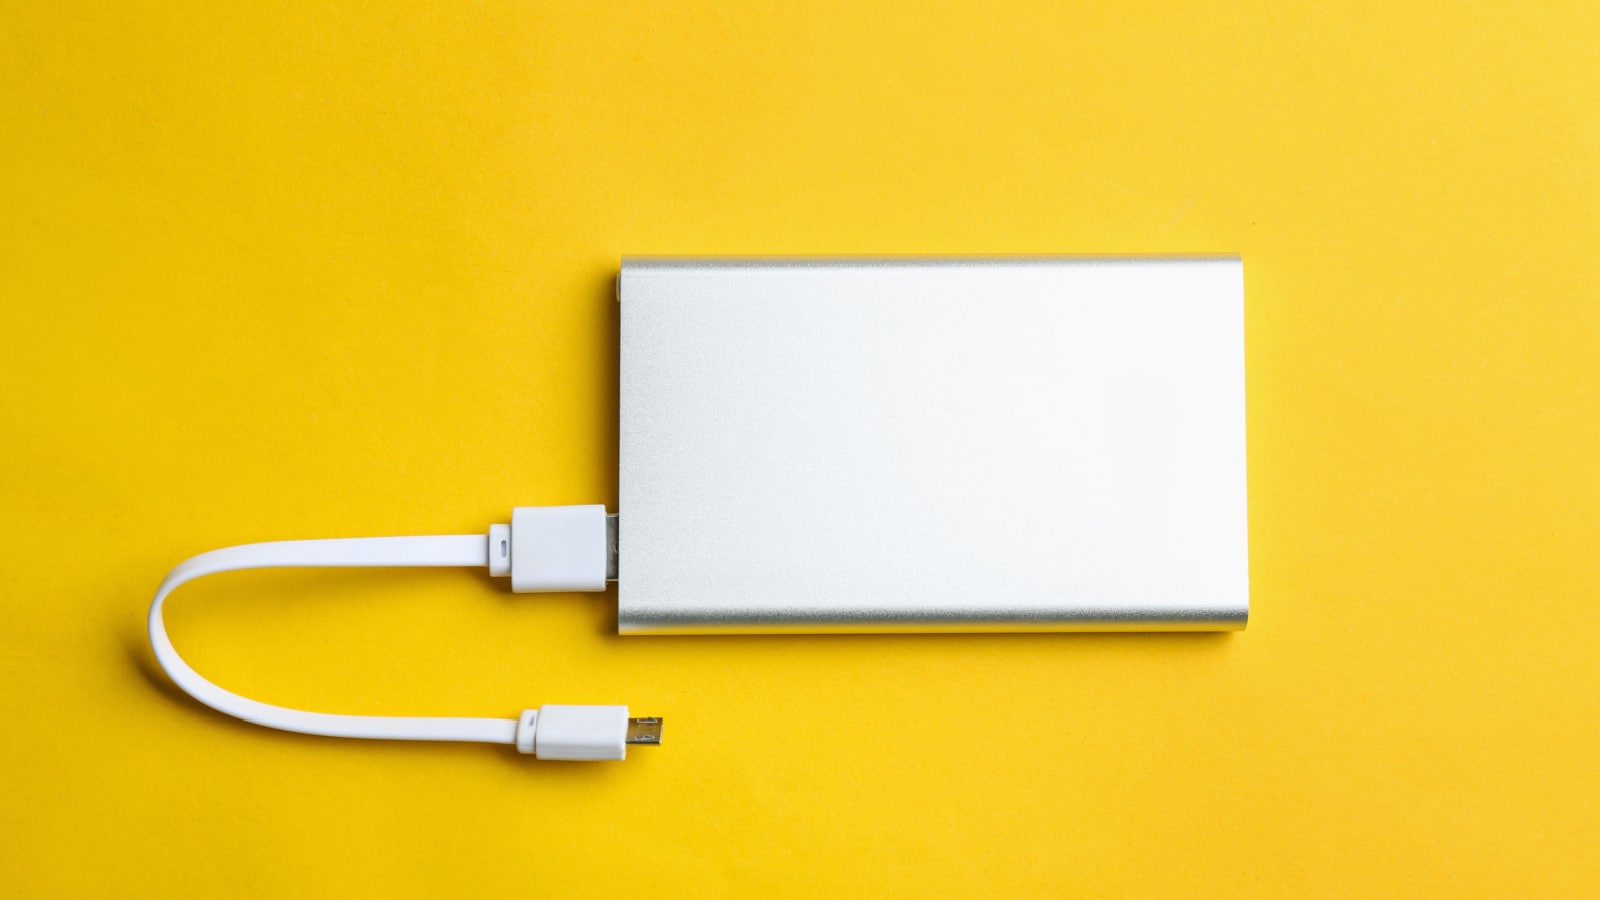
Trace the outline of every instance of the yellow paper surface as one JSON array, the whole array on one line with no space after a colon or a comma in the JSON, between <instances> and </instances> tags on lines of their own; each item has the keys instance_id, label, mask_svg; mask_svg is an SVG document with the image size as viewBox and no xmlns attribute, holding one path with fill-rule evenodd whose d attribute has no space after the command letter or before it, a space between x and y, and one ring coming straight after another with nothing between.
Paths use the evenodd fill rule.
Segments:
<instances>
[{"instance_id":1,"label":"yellow paper surface","mask_svg":"<svg viewBox=\"0 0 1600 900\"><path fill-rule=\"evenodd\" d=\"M420 3L3 3L0 40L0 893L16 897L433 896L1595 896L1600 882L1600 18L1594 2L1504 3ZM608 596L513 597L483 577L451 571L240 574L195 584L171 603L173 638L201 673L266 702L348 713L504 715L545 702L620 702L667 719L666 744L619 765L543 765L494 748L356 743L278 734L218 718L166 688L142 636L144 606L167 567L204 549L259 539L479 531L521 504L615 501L615 315L611 278L621 253L1241 253L1246 261L1253 609L1249 631L1231 636L882 636L617 639Z\"/></svg>"}]
</instances>

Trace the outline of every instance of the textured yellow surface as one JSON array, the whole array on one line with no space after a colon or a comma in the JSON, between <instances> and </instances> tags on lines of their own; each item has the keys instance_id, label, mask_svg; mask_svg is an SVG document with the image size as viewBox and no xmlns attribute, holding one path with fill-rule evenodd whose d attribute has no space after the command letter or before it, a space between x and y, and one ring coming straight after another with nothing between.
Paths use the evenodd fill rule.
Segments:
<instances>
[{"instance_id":1,"label":"textured yellow surface","mask_svg":"<svg viewBox=\"0 0 1600 900\"><path fill-rule=\"evenodd\" d=\"M0 892L13 896L1334 895L1595 895L1600 884L1600 54L1600 8L1591 3L1424 3L632 4L62 4L5 2L0 23ZM203 549L255 539L480 530L518 504L615 501L615 317L609 283L621 253L1129 253L1242 252L1247 276L1253 623L1240 635L617 638L607 596L517 597L463 572L233 575L184 590L170 609L175 639L200 671L251 697L330 711L503 715L543 702L622 702L668 718L667 745L618 765L543 765L487 747L385 745L285 736L218 718L164 688L141 635L145 603L166 568Z\"/></svg>"}]
</instances>

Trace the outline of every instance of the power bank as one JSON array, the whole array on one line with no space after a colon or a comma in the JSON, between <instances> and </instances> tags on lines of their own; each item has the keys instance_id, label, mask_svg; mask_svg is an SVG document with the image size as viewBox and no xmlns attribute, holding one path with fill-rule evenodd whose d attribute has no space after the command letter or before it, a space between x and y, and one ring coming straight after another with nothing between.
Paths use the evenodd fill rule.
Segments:
<instances>
[{"instance_id":1,"label":"power bank","mask_svg":"<svg viewBox=\"0 0 1600 900\"><path fill-rule=\"evenodd\" d=\"M1249 613L1242 264L1237 258L1092 259L626 259L621 267L618 589L622 633L1137 630L1230 630L1244 628Z\"/></svg>"}]
</instances>

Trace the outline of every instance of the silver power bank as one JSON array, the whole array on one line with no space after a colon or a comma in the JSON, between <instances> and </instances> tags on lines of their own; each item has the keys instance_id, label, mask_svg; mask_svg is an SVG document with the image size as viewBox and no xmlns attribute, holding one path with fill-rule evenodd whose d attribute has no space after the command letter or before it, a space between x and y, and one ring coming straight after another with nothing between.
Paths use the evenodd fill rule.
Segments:
<instances>
[{"instance_id":1,"label":"silver power bank","mask_svg":"<svg viewBox=\"0 0 1600 900\"><path fill-rule=\"evenodd\" d=\"M619 630L625 633L1140 630L1231 630L1245 627L1249 613L1242 265L1236 258L712 260L624 259L620 277Z\"/></svg>"}]
</instances>

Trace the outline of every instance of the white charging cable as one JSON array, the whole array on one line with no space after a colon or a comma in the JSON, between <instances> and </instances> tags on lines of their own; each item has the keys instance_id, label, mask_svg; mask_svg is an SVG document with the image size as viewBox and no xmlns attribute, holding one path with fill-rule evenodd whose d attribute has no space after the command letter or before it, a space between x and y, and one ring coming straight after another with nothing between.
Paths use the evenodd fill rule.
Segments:
<instances>
[{"instance_id":1,"label":"white charging cable","mask_svg":"<svg viewBox=\"0 0 1600 900\"><path fill-rule=\"evenodd\" d=\"M514 592L601 591L616 573L616 520L600 505L517 508L509 525L492 525L488 535L456 535L284 541L241 545L200 554L176 566L161 584L149 610L149 635L156 660L184 692L215 710L252 723L286 731L348 738L472 742L509 744L540 759L591 760L624 760L628 744L660 744L663 720L654 717L630 718L626 705L549 705L525 711L516 719L445 717L402 717L343 715L303 711L262 703L225 690L200 675L181 658L168 637L162 613L167 596L180 586L202 576L236 570L293 567L487 567L492 575L509 576Z\"/></svg>"}]
</instances>

